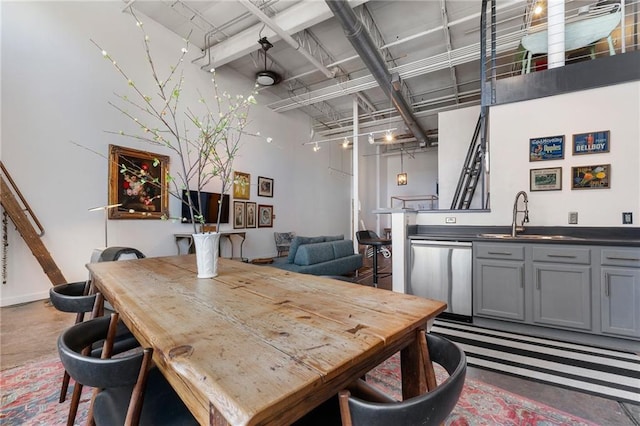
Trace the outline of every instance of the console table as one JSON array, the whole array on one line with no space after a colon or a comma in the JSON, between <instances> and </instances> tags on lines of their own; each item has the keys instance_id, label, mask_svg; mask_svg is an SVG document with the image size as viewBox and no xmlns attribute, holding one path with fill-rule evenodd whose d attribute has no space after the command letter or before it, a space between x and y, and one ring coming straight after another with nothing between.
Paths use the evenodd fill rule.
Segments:
<instances>
[{"instance_id":1,"label":"console table","mask_svg":"<svg viewBox=\"0 0 640 426\"><path fill-rule=\"evenodd\" d=\"M246 231L220 231L221 237L219 243L219 255L221 258L221 247L220 245L223 238L226 238L229 242L231 246L231 258L233 258L234 248L234 236L240 238L240 259L244 262L248 261L248 259L243 257L243 245L246 238ZM190 254L195 253L195 249L193 242L192 234L188 233L181 233L179 234L174 234L174 236L179 255L184 254ZM188 245L188 250L184 252L180 244L181 241L187 241Z\"/></svg>"}]
</instances>

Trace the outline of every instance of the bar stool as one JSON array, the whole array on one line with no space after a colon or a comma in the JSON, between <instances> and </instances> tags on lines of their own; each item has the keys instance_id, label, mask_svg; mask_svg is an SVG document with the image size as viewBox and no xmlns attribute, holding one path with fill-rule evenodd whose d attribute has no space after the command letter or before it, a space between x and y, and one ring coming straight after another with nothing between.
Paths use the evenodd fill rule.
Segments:
<instances>
[{"instance_id":1,"label":"bar stool","mask_svg":"<svg viewBox=\"0 0 640 426\"><path fill-rule=\"evenodd\" d=\"M393 275L391 272L378 273L378 263L377 261L378 253L392 243L391 239L384 239L379 237L374 231L368 230L363 231L356 231L356 237L359 244L372 247L373 253L373 283L374 287L378 287L378 278L382 278Z\"/></svg>"}]
</instances>

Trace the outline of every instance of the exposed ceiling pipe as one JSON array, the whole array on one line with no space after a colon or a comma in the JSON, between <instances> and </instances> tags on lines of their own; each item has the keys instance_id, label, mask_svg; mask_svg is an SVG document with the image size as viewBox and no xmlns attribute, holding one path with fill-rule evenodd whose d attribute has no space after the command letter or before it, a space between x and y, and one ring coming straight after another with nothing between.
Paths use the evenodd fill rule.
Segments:
<instances>
[{"instance_id":1,"label":"exposed ceiling pipe","mask_svg":"<svg viewBox=\"0 0 640 426\"><path fill-rule=\"evenodd\" d=\"M419 125L409 105L399 91L395 90L392 84L392 77L385 63L373 41L361 22L356 16L346 0L325 0L327 5L341 24L347 38L351 43L377 82L380 87L391 101L397 110L410 131L411 131L419 142L421 146L426 146L428 142L426 134Z\"/></svg>"}]
</instances>

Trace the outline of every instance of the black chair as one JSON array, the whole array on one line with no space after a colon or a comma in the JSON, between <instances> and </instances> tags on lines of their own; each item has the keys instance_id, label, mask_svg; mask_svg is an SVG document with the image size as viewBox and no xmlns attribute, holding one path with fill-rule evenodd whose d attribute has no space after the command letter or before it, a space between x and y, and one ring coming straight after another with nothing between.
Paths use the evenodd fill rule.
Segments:
<instances>
[{"instance_id":1,"label":"black chair","mask_svg":"<svg viewBox=\"0 0 640 426\"><path fill-rule=\"evenodd\" d=\"M111 335L118 321L118 316L115 312L110 317L104 316L76 324L62 333L58 340L58 351L63 365L70 375L78 383L96 388L89 410L88 421L94 420L96 425L195 425L199 424L157 368L151 368L153 351L149 348L109 358L112 340ZM103 358L92 357L86 348L100 341L106 341L103 351Z\"/></svg>"},{"instance_id":2,"label":"black chair","mask_svg":"<svg viewBox=\"0 0 640 426\"><path fill-rule=\"evenodd\" d=\"M387 426L391 425L414 426L423 426L440 425L454 409L462 391L466 374L466 358L464 353L459 347L449 340L437 335L427 334L426 338L431 362L441 365L449 375L443 382L424 394L402 401L397 401L361 379L354 382L345 390L340 391L337 397L332 397L295 422L292 426Z\"/></svg>"},{"instance_id":3,"label":"black chair","mask_svg":"<svg viewBox=\"0 0 640 426\"><path fill-rule=\"evenodd\" d=\"M361 380L351 389L355 392L365 395L363 399L352 395L350 390L341 391L339 395L339 403L343 426L356 426L360 425L375 426L398 425L408 426L417 425L439 425L448 417L456 405L462 391L465 379L467 366L465 354L456 344L445 338L437 335L427 334L427 342L431 361L441 365L448 372L449 377L435 388L419 396L400 402L395 401L390 402L389 398Z\"/></svg>"},{"instance_id":4,"label":"black chair","mask_svg":"<svg viewBox=\"0 0 640 426\"><path fill-rule=\"evenodd\" d=\"M378 270L378 260L377 262L378 254L382 248L390 245L392 241L390 239L380 238L374 231L368 230L356 231L356 237L360 245L371 246L373 251L373 284L376 288L378 285L378 279L392 275L391 272L379 273Z\"/></svg>"},{"instance_id":5,"label":"black chair","mask_svg":"<svg viewBox=\"0 0 640 426\"><path fill-rule=\"evenodd\" d=\"M90 294L91 281L77 282L57 285L51 288L49 292L50 301L55 308L63 312L76 313L75 324L82 322L86 313L91 313L91 318L104 315L105 303L100 295L96 304L97 294ZM123 247L109 247L101 252L98 262L118 260L122 257L128 257L145 258L144 254L135 248ZM122 325L118 330L115 341L115 353L128 350L139 345L127 328ZM60 403L65 402L69 384L69 376L65 370L59 398ZM80 398L80 392L75 390L70 407L70 411L74 418ZM107 313L112 312L112 308L107 304Z\"/></svg>"},{"instance_id":6,"label":"black chair","mask_svg":"<svg viewBox=\"0 0 640 426\"><path fill-rule=\"evenodd\" d=\"M98 262L115 261L120 260L124 255L131 259L137 258L138 259L145 258L145 255L137 249L128 247L112 246L104 249L100 255Z\"/></svg>"},{"instance_id":7,"label":"black chair","mask_svg":"<svg viewBox=\"0 0 640 426\"><path fill-rule=\"evenodd\" d=\"M101 294L88 294L90 283L88 282L79 282L57 285L51 288L49 292L50 301L55 308L62 312L76 313L75 324L82 323L86 313L91 313L91 318L103 315L103 299ZM123 324L119 324L114 341L114 346L113 351L117 353L124 352L140 345L128 329ZM69 410L70 424L73 424L79 404L81 395L81 386L75 386ZM70 379L69 373L65 370L63 377L59 399L60 403L64 402L67 396ZM100 356L102 349L101 345L97 344L92 349L92 356ZM110 313L113 311L107 310L106 312Z\"/></svg>"}]
</instances>

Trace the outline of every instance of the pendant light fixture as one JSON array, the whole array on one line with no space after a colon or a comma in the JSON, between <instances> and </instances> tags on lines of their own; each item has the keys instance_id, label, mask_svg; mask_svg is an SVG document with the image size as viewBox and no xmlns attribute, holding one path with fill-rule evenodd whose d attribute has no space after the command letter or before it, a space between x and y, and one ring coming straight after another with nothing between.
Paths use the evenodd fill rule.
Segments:
<instances>
[{"instance_id":1,"label":"pendant light fixture","mask_svg":"<svg viewBox=\"0 0 640 426\"><path fill-rule=\"evenodd\" d=\"M401 173L397 174L397 184L398 186L407 185L408 179L407 173L404 173L403 168L403 153L401 149Z\"/></svg>"},{"instance_id":2,"label":"pendant light fixture","mask_svg":"<svg viewBox=\"0 0 640 426\"><path fill-rule=\"evenodd\" d=\"M256 81L258 85L265 86L271 86L279 83L281 79L280 75L273 71L267 69L267 51L274 46L267 40L267 37L261 37L258 41L262 48L264 56L264 70L260 71L256 74Z\"/></svg>"}]
</instances>

